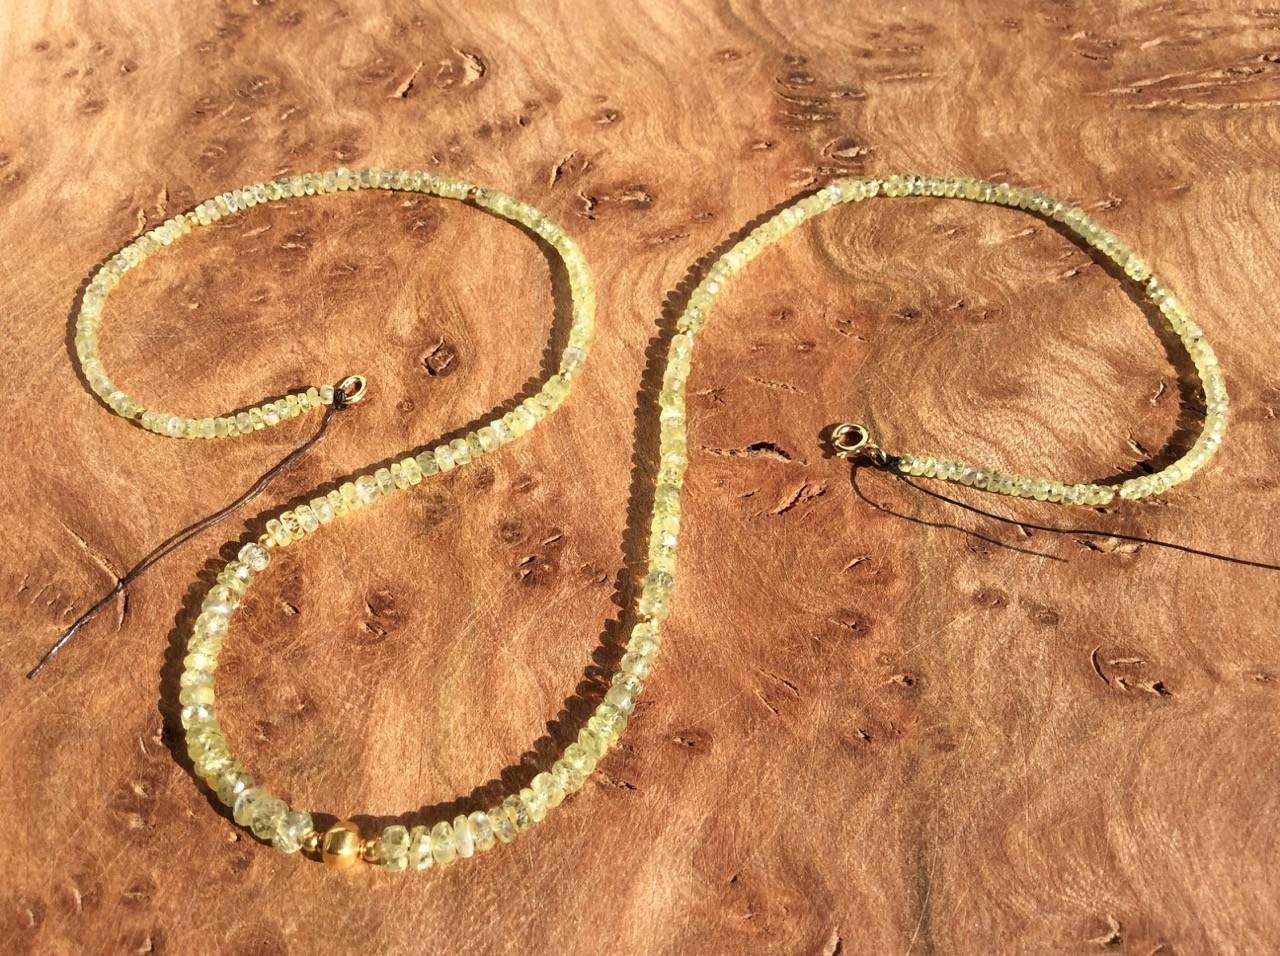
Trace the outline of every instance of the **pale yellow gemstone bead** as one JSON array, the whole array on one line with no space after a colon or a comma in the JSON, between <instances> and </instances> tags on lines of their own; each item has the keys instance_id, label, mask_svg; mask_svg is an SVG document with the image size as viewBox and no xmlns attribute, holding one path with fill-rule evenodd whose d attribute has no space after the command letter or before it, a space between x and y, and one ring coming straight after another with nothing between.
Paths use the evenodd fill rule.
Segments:
<instances>
[{"instance_id":1,"label":"pale yellow gemstone bead","mask_svg":"<svg viewBox=\"0 0 1280 956\"><path fill-rule=\"evenodd\" d=\"M547 809L545 798L531 789L526 787L519 792L519 797L527 811L530 821L534 823L541 822L545 817Z\"/></svg>"},{"instance_id":2,"label":"pale yellow gemstone bead","mask_svg":"<svg viewBox=\"0 0 1280 956\"><path fill-rule=\"evenodd\" d=\"M290 854L298 852L309 833L315 831L311 815L302 811L290 810L281 817L272 839L276 849L285 854Z\"/></svg>"},{"instance_id":3,"label":"pale yellow gemstone bead","mask_svg":"<svg viewBox=\"0 0 1280 956\"><path fill-rule=\"evenodd\" d=\"M534 822L531 818L527 807L519 795L514 794L507 797L503 802L502 806L506 816L516 832L525 830Z\"/></svg>"},{"instance_id":4,"label":"pale yellow gemstone bead","mask_svg":"<svg viewBox=\"0 0 1280 956\"><path fill-rule=\"evenodd\" d=\"M431 833L427 827L419 825L412 828L409 833L409 842L407 854L408 865L417 870L424 870L430 868L434 862Z\"/></svg>"},{"instance_id":5,"label":"pale yellow gemstone bead","mask_svg":"<svg viewBox=\"0 0 1280 956\"><path fill-rule=\"evenodd\" d=\"M514 841L516 833L516 828L504 805L499 805L489 809L486 815L492 828L493 835L499 843L508 844Z\"/></svg>"},{"instance_id":6,"label":"pale yellow gemstone bead","mask_svg":"<svg viewBox=\"0 0 1280 956\"><path fill-rule=\"evenodd\" d=\"M433 860L436 864L445 865L453 862L457 856L457 846L454 841L452 829L449 823L443 821L436 824L431 831L431 843Z\"/></svg>"},{"instance_id":7,"label":"pale yellow gemstone bead","mask_svg":"<svg viewBox=\"0 0 1280 956\"><path fill-rule=\"evenodd\" d=\"M495 845L496 839L493 828L488 814L482 811L474 811L467 818L475 849L482 852L487 851Z\"/></svg>"},{"instance_id":8,"label":"pale yellow gemstone bead","mask_svg":"<svg viewBox=\"0 0 1280 956\"><path fill-rule=\"evenodd\" d=\"M452 822L452 833L458 856L462 858L469 858L475 854L475 843L467 815L458 815Z\"/></svg>"},{"instance_id":9,"label":"pale yellow gemstone bead","mask_svg":"<svg viewBox=\"0 0 1280 956\"><path fill-rule=\"evenodd\" d=\"M409 853L411 841L408 829L400 825L393 825L385 828L380 838L380 866L389 872L398 872L404 870L409 864Z\"/></svg>"}]
</instances>

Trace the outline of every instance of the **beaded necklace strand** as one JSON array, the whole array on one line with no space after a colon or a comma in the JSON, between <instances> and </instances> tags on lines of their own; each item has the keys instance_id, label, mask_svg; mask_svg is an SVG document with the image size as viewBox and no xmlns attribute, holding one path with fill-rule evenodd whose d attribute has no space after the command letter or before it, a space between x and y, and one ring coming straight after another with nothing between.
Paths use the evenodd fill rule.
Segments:
<instances>
[{"instance_id":1,"label":"beaded necklace strand","mask_svg":"<svg viewBox=\"0 0 1280 956\"><path fill-rule=\"evenodd\" d=\"M269 520L258 542L246 544L219 574L193 627L180 680L181 719L193 768L239 824L283 853L317 853L330 867L347 868L360 859L392 872L445 865L512 841L577 790L623 732L654 663L674 584L683 481L688 462L685 393L695 334L706 321L716 298L733 275L803 222L841 204L879 196L949 196L1025 209L1061 224L1111 259L1142 288L1179 336L1200 376L1206 411L1201 436L1183 457L1156 473L1116 484L1070 484L1015 475L930 456L884 453L861 424L836 425L831 442L843 457L864 458L902 473L958 482L985 490L1067 504L1098 505L1161 493L1201 468L1223 440L1228 396L1214 353L1180 302L1140 258L1085 213L1032 190L969 179L910 176L836 181L780 211L753 230L715 262L692 293L672 335L659 400L659 464L651 519L647 568L629 641L608 691L576 738L549 768L497 804L427 826L388 825L380 835L365 836L348 820L319 832L308 812L291 808L258 783L231 754L215 710L214 674L231 617L274 554L336 520L435 475L466 465L523 435L562 403L584 363L594 332L595 295L588 266L575 242L537 210L502 193L433 174L406 170L339 170L283 178L221 194L136 239L100 268L85 291L76 326L75 346L88 384L115 412L162 436L201 439L232 437L271 426L320 406L359 402L367 385L359 375L332 386L313 387L238 413L195 419L145 408L113 384L103 367L97 349L103 303L120 278L156 251L199 227L262 202L355 189L407 190L467 201L527 227L558 252L568 274L573 305L569 339L556 373L514 410L461 437L357 478Z\"/></svg>"}]
</instances>

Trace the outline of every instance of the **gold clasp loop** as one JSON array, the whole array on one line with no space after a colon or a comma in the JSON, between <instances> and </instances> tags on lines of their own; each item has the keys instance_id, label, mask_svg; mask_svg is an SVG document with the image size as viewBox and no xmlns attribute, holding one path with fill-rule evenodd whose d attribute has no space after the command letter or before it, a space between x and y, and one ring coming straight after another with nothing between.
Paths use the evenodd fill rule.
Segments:
<instances>
[{"instance_id":1,"label":"gold clasp loop","mask_svg":"<svg viewBox=\"0 0 1280 956\"><path fill-rule=\"evenodd\" d=\"M342 380L336 387L343 395L343 404L353 404L359 402L367 392L367 380L363 375L353 374Z\"/></svg>"},{"instance_id":2,"label":"gold clasp loop","mask_svg":"<svg viewBox=\"0 0 1280 956\"><path fill-rule=\"evenodd\" d=\"M866 458L878 464L883 464L888 458L883 449L871 441L868 429L863 425L855 423L843 423L834 427L831 433L831 443L837 455L845 459Z\"/></svg>"}]
</instances>

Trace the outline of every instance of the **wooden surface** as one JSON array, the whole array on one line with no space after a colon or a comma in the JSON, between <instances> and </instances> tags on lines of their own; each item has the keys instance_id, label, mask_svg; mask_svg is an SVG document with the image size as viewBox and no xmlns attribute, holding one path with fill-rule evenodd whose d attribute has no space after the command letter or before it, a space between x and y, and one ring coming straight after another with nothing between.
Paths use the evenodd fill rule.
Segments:
<instances>
[{"instance_id":1,"label":"wooden surface","mask_svg":"<svg viewBox=\"0 0 1280 956\"><path fill-rule=\"evenodd\" d=\"M1228 3L622 4L405 4L397 12L352 2L26 3L0 10L0 208L5 542L0 568L1 950L6 953L1189 953L1259 953L1280 947L1280 679L1277 500L1280 11ZM547 259L520 231L459 204L387 195L340 196L251 211L155 259L109 303L103 340L107 366L143 400L204 415L362 370L373 394L245 512L164 560L31 683L21 676L68 623L159 541L235 497L317 425L313 417L230 444L167 442L105 413L81 387L68 355L68 321L80 286L100 258L163 217L243 181L340 165L423 165L507 190L543 208L579 237L600 282L600 337L566 409L515 448L342 525L288 555L255 592L220 677L229 734L257 775L302 806L371 823L472 805L543 768L599 697L642 555L652 471L658 344L705 256L759 214L832 175L919 169L1032 183L1091 208L1174 283L1217 346L1234 401L1226 445L1209 470L1162 501L1096 512L955 492L952 502L824 455L819 432L840 419L872 421L889 446L1096 481L1167 459L1196 415L1185 377L1143 312L1085 252L1028 215L952 202L883 202L835 212L760 259L722 301L695 354L682 573L662 659L623 743L584 789L518 845L440 873L338 876L246 840L189 778L176 727L174 682L194 604L214 558L271 510L367 463L412 449L505 403L538 374L553 335L553 288Z\"/></svg>"}]
</instances>

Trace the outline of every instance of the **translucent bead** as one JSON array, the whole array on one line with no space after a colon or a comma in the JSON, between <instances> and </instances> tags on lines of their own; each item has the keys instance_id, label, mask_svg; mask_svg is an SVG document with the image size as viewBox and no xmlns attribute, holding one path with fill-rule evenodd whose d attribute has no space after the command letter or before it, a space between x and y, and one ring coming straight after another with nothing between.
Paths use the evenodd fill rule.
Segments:
<instances>
[{"instance_id":1,"label":"translucent bead","mask_svg":"<svg viewBox=\"0 0 1280 956\"><path fill-rule=\"evenodd\" d=\"M471 459L471 454L467 443L464 439L458 438L453 440L449 443L449 447L454 465L462 465L468 463Z\"/></svg>"},{"instance_id":2,"label":"translucent bead","mask_svg":"<svg viewBox=\"0 0 1280 956\"><path fill-rule=\"evenodd\" d=\"M632 674L642 680L647 677L651 669L651 661L648 657L629 651L622 659L620 665L620 670Z\"/></svg>"},{"instance_id":3,"label":"translucent bead","mask_svg":"<svg viewBox=\"0 0 1280 956\"><path fill-rule=\"evenodd\" d=\"M288 810L287 804L282 800L272 797L265 797L255 802L253 809L250 827L255 836L264 841L272 840Z\"/></svg>"},{"instance_id":4,"label":"translucent bead","mask_svg":"<svg viewBox=\"0 0 1280 956\"><path fill-rule=\"evenodd\" d=\"M545 798L530 788L525 788L520 791L519 796L527 811L529 819L534 823L539 822L544 819L547 808Z\"/></svg>"},{"instance_id":5,"label":"translucent bead","mask_svg":"<svg viewBox=\"0 0 1280 956\"><path fill-rule=\"evenodd\" d=\"M217 611L204 610L196 619L193 625L193 635L200 637L209 637L220 639L225 636L228 629L229 621L228 615Z\"/></svg>"},{"instance_id":6,"label":"translucent bead","mask_svg":"<svg viewBox=\"0 0 1280 956\"><path fill-rule=\"evenodd\" d=\"M267 551L256 543L249 543L242 547L238 556L239 560L253 571L258 572L264 571L270 563L270 557Z\"/></svg>"},{"instance_id":7,"label":"translucent bead","mask_svg":"<svg viewBox=\"0 0 1280 956\"><path fill-rule=\"evenodd\" d=\"M411 839L408 829L400 825L393 825L385 828L381 837L381 848L380 861L382 868L390 872L398 872L404 870L409 864L409 852Z\"/></svg>"},{"instance_id":8,"label":"translucent bead","mask_svg":"<svg viewBox=\"0 0 1280 956\"><path fill-rule=\"evenodd\" d=\"M233 767L219 773L217 782L214 786L215 793L220 802L226 806L233 808L241 794L255 786L255 780L251 775L239 768Z\"/></svg>"},{"instance_id":9,"label":"translucent bead","mask_svg":"<svg viewBox=\"0 0 1280 956\"><path fill-rule=\"evenodd\" d=\"M409 832L409 842L407 856L409 866L417 870L424 870L430 868L433 864L432 840L430 832L427 827L419 825L412 828Z\"/></svg>"},{"instance_id":10,"label":"translucent bead","mask_svg":"<svg viewBox=\"0 0 1280 956\"><path fill-rule=\"evenodd\" d=\"M516 829L504 805L499 805L489 809L487 815L495 837L499 843L508 844L514 841L516 833Z\"/></svg>"},{"instance_id":11,"label":"translucent bead","mask_svg":"<svg viewBox=\"0 0 1280 956\"><path fill-rule=\"evenodd\" d=\"M345 482L339 487L339 492L345 508L349 511L353 511L358 509L363 506L365 502L360 494L357 490L353 482Z\"/></svg>"},{"instance_id":12,"label":"translucent bead","mask_svg":"<svg viewBox=\"0 0 1280 956\"><path fill-rule=\"evenodd\" d=\"M608 695L606 693L606 701L600 704L586 726L602 740L610 744L617 740L627 725L627 713L607 700Z\"/></svg>"},{"instance_id":13,"label":"translucent bead","mask_svg":"<svg viewBox=\"0 0 1280 956\"><path fill-rule=\"evenodd\" d=\"M418 465L424 477L430 476L438 473L439 469L433 452L425 451L415 456L414 460Z\"/></svg>"},{"instance_id":14,"label":"translucent bead","mask_svg":"<svg viewBox=\"0 0 1280 956\"><path fill-rule=\"evenodd\" d=\"M486 453L490 453L497 450L500 445L500 441L497 434L491 426L485 426L477 430L477 436L481 446Z\"/></svg>"},{"instance_id":15,"label":"translucent bead","mask_svg":"<svg viewBox=\"0 0 1280 956\"><path fill-rule=\"evenodd\" d=\"M213 681L213 674L208 672L186 670L180 675L179 682L180 687L196 686L203 685L212 685Z\"/></svg>"},{"instance_id":16,"label":"translucent bead","mask_svg":"<svg viewBox=\"0 0 1280 956\"><path fill-rule=\"evenodd\" d=\"M474 843L475 849L483 852L492 848L495 844L495 834L487 813L480 811L475 811L468 816L468 824Z\"/></svg>"},{"instance_id":17,"label":"translucent bead","mask_svg":"<svg viewBox=\"0 0 1280 956\"><path fill-rule=\"evenodd\" d=\"M183 705L210 705L214 703L214 692L212 686L189 686L183 688L179 694L179 702Z\"/></svg>"},{"instance_id":18,"label":"translucent bead","mask_svg":"<svg viewBox=\"0 0 1280 956\"><path fill-rule=\"evenodd\" d=\"M312 499L310 506L317 519L320 524L328 524L335 518L335 510L332 502L328 497Z\"/></svg>"},{"instance_id":19,"label":"translucent bead","mask_svg":"<svg viewBox=\"0 0 1280 956\"><path fill-rule=\"evenodd\" d=\"M190 726L193 722L211 717L214 712L212 706L207 704L196 704L192 705L183 706L180 715L180 720L185 728Z\"/></svg>"},{"instance_id":20,"label":"translucent bead","mask_svg":"<svg viewBox=\"0 0 1280 956\"><path fill-rule=\"evenodd\" d=\"M283 533L281 537L284 543L301 540L304 536L304 531L298 515L293 511L286 511L281 514L279 521Z\"/></svg>"},{"instance_id":21,"label":"translucent bead","mask_svg":"<svg viewBox=\"0 0 1280 956\"><path fill-rule=\"evenodd\" d=\"M575 792L581 788L585 781L585 775L582 771L563 760L554 763L550 772L566 796Z\"/></svg>"},{"instance_id":22,"label":"translucent bead","mask_svg":"<svg viewBox=\"0 0 1280 956\"><path fill-rule=\"evenodd\" d=\"M453 862L457 855L457 847L453 838L452 828L449 823L441 821L432 828L431 835L432 855L435 863L443 865Z\"/></svg>"},{"instance_id":23,"label":"translucent bead","mask_svg":"<svg viewBox=\"0 0 1280 956\"><path fill-rule=\"evenodd\" d=\"M374 477L370 475L362 475L355 480L355 489L361 503L367 504L373 501L378 497L379 493L378 483Z\"/></svg>"},{"instance_id":24,"label":"translucent bead","mask_svg":"<svg viewBox=\"0 0 1280 956\"><path fill-rule=\"evenodd\" d=\"M298 521L304 534L316 532L320 525L319 519L309 505L299 505L295 510Z\"/></svg>"},{"instance_id":25,"label":"translucent bead","mask_svg":"<svg viewBox=\"0 0 1280 956\"><path fill-rule=\"evenodd\" d=\"M605 702L611 705L624 714L629 715L635 708L635 695L626 687L614 686L605 694Z\"/></svg>"},{"instance_id":26,"label":"translucent bead","mask_svg":"<svg viewBox=\"0 0 1280 956\"><path fill-rule=\"evenodd\" d=\"M530 788L544 804L547 809L555 808L563 801L565 794L560 784L548 771L536 775L531 782Z\"/></svg>"},{"instance_id":27,"label":"translucent bead","mask_svg":"<svg viewBox=\"0 0 1280 956\"><path fill-rule=\"evenodd\" d=\"M517 832L525 830L534 822L530 817L528 809L519 795L510 795L503 802L503 807L506 815Z\"/></svg>"},{"instance_id":28,"label":"translucent bead","mask_svg":"<svg viewBox=\"0 0 1280 956\"><path fill-rule=\"evenodd\" d=\"M575 742L566 748L563 758L565 762L579 771L585 776L593 771L597 762L597 758L586 750L581 744Z\"/></svg>"},{"instance_id":29,"label":"translucent bead","mask_svg":"<svg viewBox=\"0 0 1280 956\"><path fill-rule=\"evenodd\" d=\"M294 810L286 812L280 820L272 839L274 847L282 853L289 854L298 852L307 836L314 830L313 822L311 816L307 812Z\"/></svg>"},{"instance_id":30,"label":"translucent bead","mask_svg":"<svg viewBox=\"0 0 1280 956\"><path fill-rule=\"evenodd\" d=\"M603 756L607 749L607 743L588 726L579 732L577 743L590 758L598 761Z\"/></svg>"},{"instance_id":31,"label":"translucent bead","mask_svg":"<svg viewBox=\"0 0 1280 956\"><path fill-rule=\"evenodd\" d=\"M242 826L249 826L253 819L257 802L261 800L270 798L270 794L264 789L260 787L252 787L242 790L236 795L233 805L233 818L236 823Z\"/></svg>"},{"instance_id":32,"label":"translucent bead","mask_svg":"<svg viewBox=\"0 0 1280 956\"><path fill-rule=\"evenodd\" d=\"M458 856L462 858L469 858L474 855L475 849L474 840L467 816L459 815L453 820L452 827L453 837Z\"/></svg>"}]
</instances>

